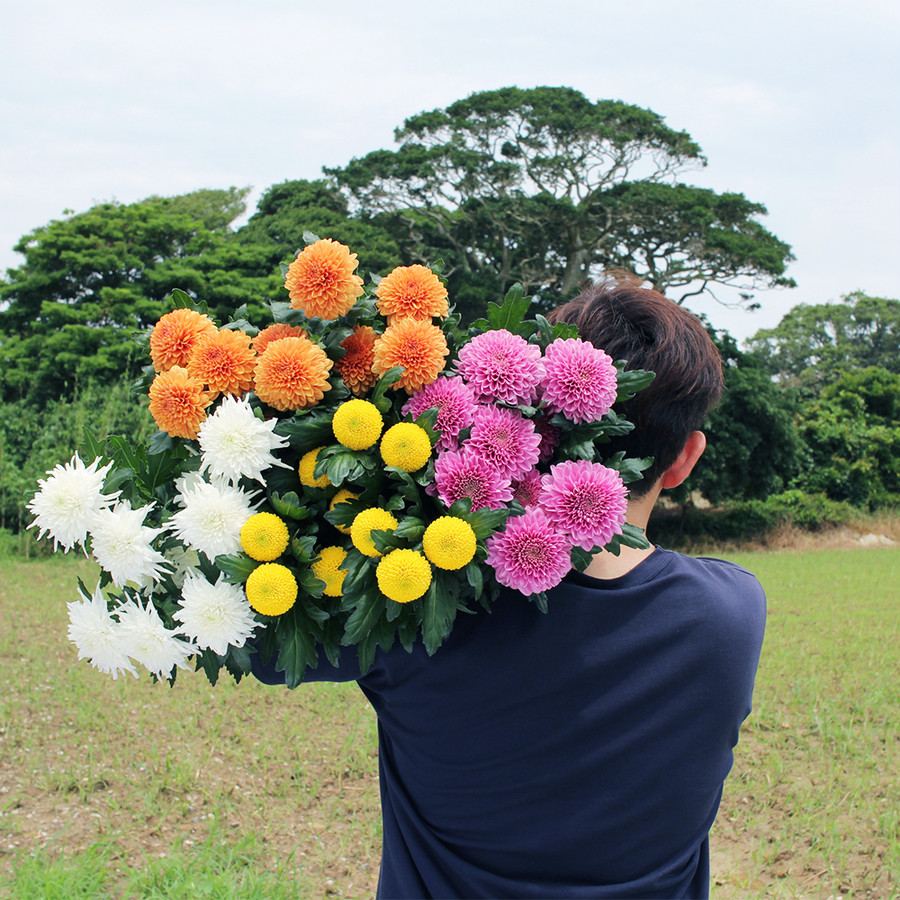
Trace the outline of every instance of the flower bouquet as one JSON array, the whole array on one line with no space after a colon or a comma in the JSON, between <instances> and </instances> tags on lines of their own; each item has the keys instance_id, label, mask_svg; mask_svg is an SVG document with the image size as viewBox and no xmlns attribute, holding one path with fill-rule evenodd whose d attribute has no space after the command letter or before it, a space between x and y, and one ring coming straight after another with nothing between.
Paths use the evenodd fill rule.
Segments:
<instances>
[{"instance_id":1,"label":"flower bouquet","mask_svg":"<svg viewBox=\"0 0 900 900\"><path fill-rule=\"evenodd\" d=\"M157 678L175 679L178 667L203 669L213 684L223 666L238 680L251 669L251 652L272 660L293 688L323 656L335 663L342 646L356 645L362 670L398 640L409 651L418 639L433 654L451 631L456 615L479 603L489 610L502 587L515 590L546 612L547 594L573 567L582 569L598 548L647 547L644 534L625 522L627 487L651 463L617 454L600 462L604 443L633 427L611 407L648 384L653 373L631 371L579 337L572 326L525 318L531 303L518 285L464 332L451 309L438 265L400 267L365 286L347 246L306 234L307 245L284 271L289 302L270 302L272 322L260 328L247 321L244 307L220 328L204 306L181 291L146 339L152 361L135 389L146 394L159 431L140 447L117 435L100 441L87 430L80 454L49 472L29 505L34 525L65 551L81 545L102 568L93 592L79 580L80 598L68 604L71 636L80 657L115 677L142 664Z\"/></svg>"}]
</instances>

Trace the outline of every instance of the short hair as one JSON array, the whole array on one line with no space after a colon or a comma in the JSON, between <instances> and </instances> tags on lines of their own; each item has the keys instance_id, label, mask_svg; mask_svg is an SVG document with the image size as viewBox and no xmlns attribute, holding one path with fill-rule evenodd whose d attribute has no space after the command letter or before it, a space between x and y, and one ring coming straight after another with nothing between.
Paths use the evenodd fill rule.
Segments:
<instances>
[{"instance_id":1,"label":"short hair","mask_svg":"<svg viewBox=\"0 0 900 900\"><path fill-rule=\"evenodd\" d=\"M653 382L629 400L616 405L614 409L634 423L634 430L604 446L605 456L624 450L628 457L654 457L654 463L644 473L643 479L630 485L632 496L639 497L647 493L680 454L691 432L698 430L709 412L721 398L724 381L720 354L701 321L694 315L656 290L643 287L640 279L626 272L612 271L588 286L576 297L550 313L548 318L552 323L564 322L577 326L580 337L602 349L615 360L627 360L627 369L644 369L656 372Z\"/></svg>"}]
</instances>

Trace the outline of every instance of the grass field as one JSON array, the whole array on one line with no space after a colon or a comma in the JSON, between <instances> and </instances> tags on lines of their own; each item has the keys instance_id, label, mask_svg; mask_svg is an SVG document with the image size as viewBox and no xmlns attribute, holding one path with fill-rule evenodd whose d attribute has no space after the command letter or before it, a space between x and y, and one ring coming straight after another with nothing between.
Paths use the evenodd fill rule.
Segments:
<instances>
[{"instance_id":1,"label":"grass field","mask_svg":"<svg viewBox=\"0 0 900 900\"><path fill-rule=\"evenodd\" d=\"M38 562L0 560L0 897L53 899L130 898L241 900L372 896L377 878L380 842L374 718L354 686L310 685L290 694L249 681L236 686L229 679L212 688L200 674L180 678L173 690L144 678L113 681L77 659L66 637L65 600L74 597L74 576L90 574L88 563L56 558ZM888 548L733 554L760 576L769 596L769 620L752 717L745 726L711 843L714 898L899 898L900 890L900 549Z\"/></svg>"}]
</instances>

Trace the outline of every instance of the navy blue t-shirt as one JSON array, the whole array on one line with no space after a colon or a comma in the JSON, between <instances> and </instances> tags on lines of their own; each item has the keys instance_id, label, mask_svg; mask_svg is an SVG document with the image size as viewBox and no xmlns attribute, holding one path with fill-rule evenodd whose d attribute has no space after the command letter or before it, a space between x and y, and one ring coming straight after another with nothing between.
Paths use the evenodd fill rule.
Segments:
<instances>
[{"instance_id":1,"label":"navy blue t-shirt","mask_svg":"<svg viewBox=\"0 0 900 900\"><path fill-rule=\"evenodd\" d=\"M354 649L346 651L337 669L324 662L309 673L309 680L356 680L378 715L380 774L384 826L380 898L658 898L707 897L709 881L708 832L715 818L741 722L748 716L765 623L765 596L756 578L728 561L692 558L659 548L620 579L599 580L573 571L549 596L547 615L515 592L503 593L491 614L459 615L449 640L430 658L418 643L411 654L399 647L377 655L372 668L360 678ZM253 670L266 683L284 683L271 663Z\"/></svg>"}]
</instances>

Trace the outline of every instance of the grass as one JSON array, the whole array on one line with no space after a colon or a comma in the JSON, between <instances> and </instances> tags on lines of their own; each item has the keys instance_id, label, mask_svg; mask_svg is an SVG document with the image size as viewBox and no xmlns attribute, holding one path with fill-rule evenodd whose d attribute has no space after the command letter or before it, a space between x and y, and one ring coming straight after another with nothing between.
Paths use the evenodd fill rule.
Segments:
<instances>
[{"instance_id":1,"label":"grass","mask_svg":"<svg viewBox=\"0 0 900 900\"><path fill-rule=\"evenodd\" d=\"M310 685L292 693L250 682L210 686L200 674L180 677L174 688L126 677L114 682L77 659L67 639L65 599L73 597L75 574L91 577L86 561L54 558L30 562L0 559L0 898L153 898L237 900L373 896L377 878L380 838L374 716L353 685ZM769 595L769 621L751 720L745 725L712 839L713 898L900 898L900 664L896 584L900 584L900 553L897 549L831 550L761 552L731 555L759 575Z\"/></svg>"}]
</instances>

